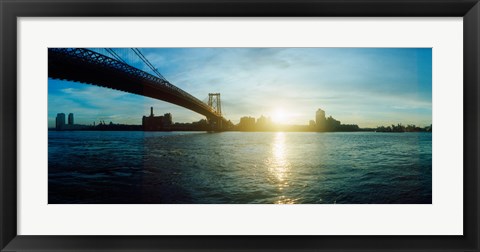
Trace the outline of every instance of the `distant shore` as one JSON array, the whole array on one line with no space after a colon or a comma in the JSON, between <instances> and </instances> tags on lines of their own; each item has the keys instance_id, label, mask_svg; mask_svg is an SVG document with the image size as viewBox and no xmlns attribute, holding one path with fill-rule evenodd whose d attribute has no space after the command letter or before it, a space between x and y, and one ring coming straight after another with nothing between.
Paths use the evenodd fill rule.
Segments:
<instances>
[{"instance_id":1,"label":"distant shore","mask_svg":"<svg viewBox=\"0 0 480 252\"><path fill-rule=\"evenodd\" d=\"M54 128L48 128L48 131L111 131L133 131L156 132L186 132L188 131L193 132L197 132L214 131L210 129L176 129L154 130L144 130L141 125L127 125L129 126L117 127L95 127L91 126L83 128L69 129L64 129L58 130ZM286 129L257 130L244 130L234 129L222 130L222 132L313 132L324 133L347 132L367 132L390 133L396 133L419 132L424 132L431 133L431 130L416 130L394 131L386 129L382 130L379 130L375 128L359 128L361 129L348 131L349 130L325 131L310 130Z\"/></svg>"}]
</instances>

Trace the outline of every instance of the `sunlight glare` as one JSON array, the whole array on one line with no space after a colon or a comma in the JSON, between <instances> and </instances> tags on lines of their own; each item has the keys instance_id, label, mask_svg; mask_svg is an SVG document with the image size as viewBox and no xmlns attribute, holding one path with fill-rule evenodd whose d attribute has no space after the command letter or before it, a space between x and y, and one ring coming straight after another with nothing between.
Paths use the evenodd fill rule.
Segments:
<instances>
[{"instance_id":1,"label":"sunlight glare","mask_svg":"<svg viewBox=\"0 0 480 252\"><path fill-rule=\"evenodd\" d=\"M289 118L288 113L284 111L285 110L278 108L280 109L275 110L273 113L272 117L272 121L275 123L283 124L287 123Z\"/></svg>"}]
</instances>

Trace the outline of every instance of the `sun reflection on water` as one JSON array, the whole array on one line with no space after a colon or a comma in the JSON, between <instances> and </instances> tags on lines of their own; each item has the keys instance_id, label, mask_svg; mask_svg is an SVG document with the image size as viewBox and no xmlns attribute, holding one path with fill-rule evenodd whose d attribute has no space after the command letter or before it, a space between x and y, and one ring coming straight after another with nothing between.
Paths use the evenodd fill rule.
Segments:
<instances>
[{"instance_id":1,"label":"sun reflection on water","mask_svg":"<svg viewBox=\"0 0 480 252\"><path fill-rule=\"evenodd\" d=\"M285 188L289 187L289 180L291 165L288 160L286 156L286 152L285 135L283 132L277 132L275 136L273 144L272 143L271 157L267 159L267 166L271 176L269 180L274 183L281 194L275 202L277 204L290 204L295 203L294 200L289 198L282 194Z\"/></svg>"},{"instance_id":2,"label":"sun reflection on water","mask_svg":"<svg viewBox=\"0 0 480 252\"><path fill-rule=\"evenodd\" d=\"M280 196L276 202L275 200L275 204L295 204L297 200L289 198L285 196Z\"/></svg>"}]
</instances>

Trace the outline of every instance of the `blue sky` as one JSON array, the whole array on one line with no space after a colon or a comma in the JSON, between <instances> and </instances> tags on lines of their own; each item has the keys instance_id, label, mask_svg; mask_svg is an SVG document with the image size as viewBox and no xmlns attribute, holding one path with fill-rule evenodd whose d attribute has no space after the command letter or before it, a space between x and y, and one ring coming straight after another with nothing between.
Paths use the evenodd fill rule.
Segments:
<instances>
[{"instance_id":1,"label":"blue sky","mask_svg":"<svg viewBox=\"0 0 480 252\"><path fill-rule=\"evenodd\" d=\"M432 52L430 48L157 48L139 48L142 52L169 82L206 102L209 93L221 93L222 110L226 118L235 123L243 116L269 116L278 122L292 124L305 124L314 119L316 109L321 108L329 115L346 124L357 124L361 127L373 127L400 123L421 126L431 125L432 119ZM49 127L54 127L56 113L75 113L75 123L88 124L101 121L128 124L141 124L141 116L149 114L149 108L153 105L155 114L172 113L174 122L189 122L201 120L203 116L181 107L158 100L86 84L48 79L48 117ZM127 49L121 49L116 51L132 65L149 72L148 68Z\"/></svg>"}]
</instances>

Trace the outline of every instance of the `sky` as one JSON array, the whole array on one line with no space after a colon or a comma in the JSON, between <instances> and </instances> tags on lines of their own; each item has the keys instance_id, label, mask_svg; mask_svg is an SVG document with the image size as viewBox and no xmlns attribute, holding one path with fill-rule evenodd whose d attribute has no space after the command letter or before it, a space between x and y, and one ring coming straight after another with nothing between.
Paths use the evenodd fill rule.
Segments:
<instances>
[{"instance_id":1,"label":"sky","mask_svg":"<svg viewBox=\"0 0 480 252\"><path fill-rule=\"evenodd\" d=\"M138 48L169 82L207 103L209 93L221 93L222 109L224 117L236 124L244 116L258 117L266 116L278 123L304 125L315 119L315 111L320 108L343 124L357 124L362 128L396 124L413 124L423 127L432 124L432 50L428 48ZM48 78L48 126L54 128L56 113L74 113L76 124L92 124L101 121L125 124L141 124L142 115L149 115L152 105L156 116L171 112L174 122L194 122L205 117L187 109L163 101L124 92L82 83L55 80ZM116 49L117 54L131 65L148 72L152 72L130 49Z\"/></svg>"}]
</instances>

